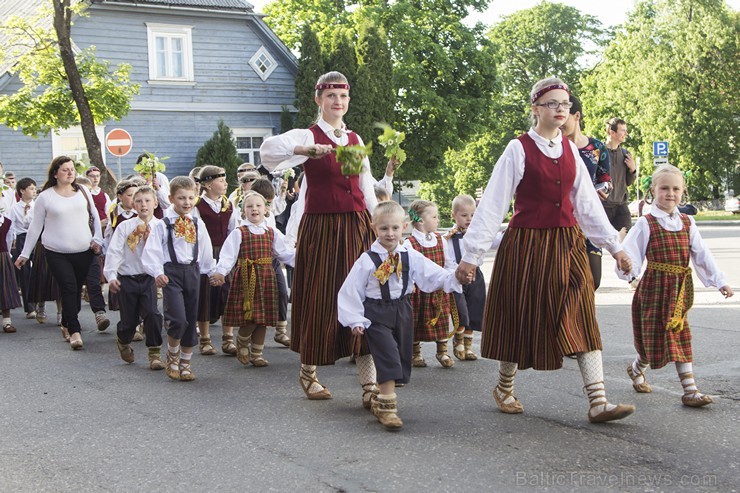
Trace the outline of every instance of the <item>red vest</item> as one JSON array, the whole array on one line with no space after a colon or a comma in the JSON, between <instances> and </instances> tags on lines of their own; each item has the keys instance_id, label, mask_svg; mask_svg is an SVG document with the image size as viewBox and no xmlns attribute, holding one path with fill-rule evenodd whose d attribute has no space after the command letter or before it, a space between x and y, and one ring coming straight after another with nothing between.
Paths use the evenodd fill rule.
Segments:
<instances>
[{"instance_id":1,"label":"red vest","mask_svg":"<svg viewBox=\"0 0 740 493\"><path fill-rule=\"evenodd\" d=\"M341 165L336 160L335 153L315 159L309 158L304 165L304 173L310 185L307 189L305 203L305 214L311 214L358 212L366 209L364 197L359 185L359 176L344 176L341 172ZM317 124L309 128L313 134L315 143L319 144L337 146L323 131ZM357 135L353 132L348 132L348 145L355 145L360 144Z\"/></svg>"},{"instance_id":2,"label":"red vest","mask_svg":"<svg viewBox=\"0 0 740 493\"><path fill-rule=\"evenodd\" d=\"M576 174L575 160L568 141L564 139L561 158L552 159L544 154L528 134L524 134L517 138L522 143L525 154L525 168L523 177L516 190L513 216L509 223L510 227L543 229L574 226L576 222L570 197Z\"/></svg>"},{"instance_id":3,"label":"red vest","mask_svg":"<svg viewBox=\"0 0 740 493\"><path fill-rule=\"evenodd\" d=\"M8 217L5 217L3 223L0 227L0 253L4 253L9 251L9 245L7 245L6 238L11 226L12 222Z\"/></svg>"},{"instance_id":4,"label":"red vest","mask_svg":"<svg viewBox=\"0 0 740 493\"><path fill-rule=\"evenodd\" d=\"M105 208L106 202L106 198L105 194L102 190L96 195L92 194L93 202L97 210L101 221L106 218L106 212Z\"/></svg>"},{"instance_id":5,"label":"red vest","mask_svg":"<svg viewBox=\"0 0 740 493\"><path fill-rule=\"evenodd\" d=\"M197 201L196 206L209 234L211 241L213 247L222 247L228 235L228 225L233 212L233 207L229 201L227 211L221 212L214 212L210 205L202 198Z\"/></svg>"}]
</instances>

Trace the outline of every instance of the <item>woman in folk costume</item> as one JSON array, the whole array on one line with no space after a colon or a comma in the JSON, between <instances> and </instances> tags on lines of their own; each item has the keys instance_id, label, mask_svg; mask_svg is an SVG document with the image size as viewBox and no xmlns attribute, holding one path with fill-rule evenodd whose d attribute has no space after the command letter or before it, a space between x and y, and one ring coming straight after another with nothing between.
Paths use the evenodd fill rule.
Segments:
<instances>
[{"instance_id":1,"label":"woman in folk costume","mask_svg":"<svg viewBox=\"0 0 740 493\"><path fill-rule=\"evenodd\" d=\"M514 395L513 382L517 369L555 370L562 367L563 356L575 353L590 403L588 420L597 423L621 419L633 413L634 406L608 403L605 392L601 354L602 343L595 314L593 283L587 256L584 232L594 244L609 250L623 271L631 270L631 260L622 250L617 233L609 223L575 145L563 137L560 128L566 121L570 104L568 86L557 78L547 78L536 83L531 92L532 129L511 141L496 164L477 211L463 241L466 252L458 267L458 279L462 281L476 268L479 259L489 248L515 195L514 214L504 235L496 257L483 324L481 350L482 357L500 360L499 381L492 395L502 413L523 413L523 406Z\"/></svg>"},{"instance_id":2,"label":"woman in folk costume","mask_svg":"<svg viewBox=\"0 0 740 493\"><path fill-rule=\"evenodd\" d=\"M343 118L349 107L349 85L345 76L338 72L330 72L321 76L316 85L315 101L319 109L318 121L308 129L297 129L266 139L260 150L263 165L272 172L304 165L303 188L292 213L300 219L297 237L295 269L292 288L291 349L301 354L300 383L309 400L332 399L332 393L318 381L316 366L333 364L338 359L352 355L354 342L351 332L338 323L337 300L338 291L358 256L369 249L374 240L370 217L376 203L369 161L365 158L360 175L344 176L333 152L337 146L362 144L360 137L346 127ZM365 399L377 392L375 368L367 346L363 342L357 362ZM292 238L289 230L285 236Z\"/></svg>"}]
</instances>

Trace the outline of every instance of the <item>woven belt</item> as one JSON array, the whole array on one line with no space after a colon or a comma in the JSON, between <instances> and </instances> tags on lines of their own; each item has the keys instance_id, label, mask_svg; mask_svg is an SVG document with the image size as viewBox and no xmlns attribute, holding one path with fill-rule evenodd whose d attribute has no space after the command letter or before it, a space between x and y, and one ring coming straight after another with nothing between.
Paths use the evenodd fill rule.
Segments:
<instances>
[{"instance_id":1,"label":"woven belt","mask_svg":"<svg viewBox=\"0 0 740 493\"><path fill-rule=\"evenodd\" d=\"M447 294L441 290L434 292L433 305L437 305L438 309L435 317L426 322L426 326L431 329L436 326L436 325L443 313L444 296ZM451 332L447 335L447 339L453 336L456 331L459 324L459 316L454 299L450 299L450 304L451 314L453 321L453 327Z\"/></svg>"},{"instance_id":2,"label":"woven belt","mask_svg":"<svg viewBox=\"0 0 740 493\"><path fill-rule=\"evenodd\" d=\"M668 322L665 329L679 334L683 329L686 315L693 304L694 295L693 282L691 274L691 268L670 264L649 261L647 265L647 269L674 274L682 276L678 297L675 306L673 315ZM688 294L688 300L684 303L685 294Z\"/></svg>"},{"instance_id":3,"label":"woven belt","mask_svg":"<svg viewBox=\"0 0 740 493\"><path fill-rule=\"evenodd\" d=\"M263 257L255 260L247 259L240 259L240 267L242 274L243 291L245 294L243 305L244 313L244 320L252 320L252 315L256 285L256 269L254 264L261 265L272 265L272 257Z\"/></svg>"}]
</instances>

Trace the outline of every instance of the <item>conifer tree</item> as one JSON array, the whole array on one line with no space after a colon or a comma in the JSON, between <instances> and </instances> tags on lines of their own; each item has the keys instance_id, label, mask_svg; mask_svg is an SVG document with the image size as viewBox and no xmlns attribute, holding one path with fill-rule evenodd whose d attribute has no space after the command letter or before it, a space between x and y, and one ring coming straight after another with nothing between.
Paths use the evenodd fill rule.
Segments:
<instances>
[{"instance_id":1,"label":"conifer tree","mask_svg":"<svg viewBox=\"0 0 740 493\"><path fill-rule=\"evenodd\" d=\"M295 79L295 89L296 99L294 104L298 110L295 120L295 127L300 128L307 128L315 121L317 111L314 99L316 82L319 76L324 73L324 63L318 38L309 25L305 24L301 39L300 54L297 73Z\"/></svg>"},{"instance_id":2,"label":"conifer tree","mask_svg":"<svg viewBox=\"0 0 740 493\"><path fill-rule=\"evenodd\" d=\"M283 105L282 107L280 125L280 133L284 133L294 128L293 121L293 117L290 111L286 105Z\"/></svg>"},{"instance_id":3,"label":"conifer tree","mask_svg":"<svg viewBox=\"0 0 740 493\"><path fill-rule=\"evenodd\" d=\"M226 170L227 178L227 183L236 183L236 170L238 166L242 161L238 154L231 129L227 126L223 120L219 120L217 129L214 133L212 138L205 142L202 147L198 150L196 158L195 166L199 166L212 165L221 167Z\"/></svg>"}]
</instances>

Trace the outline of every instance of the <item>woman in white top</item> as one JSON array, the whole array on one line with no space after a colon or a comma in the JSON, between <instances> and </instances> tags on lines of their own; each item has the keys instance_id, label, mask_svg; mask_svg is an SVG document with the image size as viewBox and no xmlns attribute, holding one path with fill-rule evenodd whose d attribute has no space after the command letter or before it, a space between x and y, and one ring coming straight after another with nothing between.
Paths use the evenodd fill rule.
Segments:
<instances>
[{"instance_id":1,"label":"woman in white top","mask_svg":"<svg viewBox=\"0 0 740 493\"><path fill-rule=\"evenodd\" d=\"M78 317L80 306L81 289L84 282L94 254L100 252L102 243L100 220L89 194L86 190L75 183L76 175L73 160L66 156L58 156L50 163L46 182L36 201L33 220L28 230L26 245L14 265L19 268L26 263L39 237L46 251L49 267L59 286L62 298L62 327L69 330L71 349L79 349L83 346Z\"/></svg>"}]
</instances>

